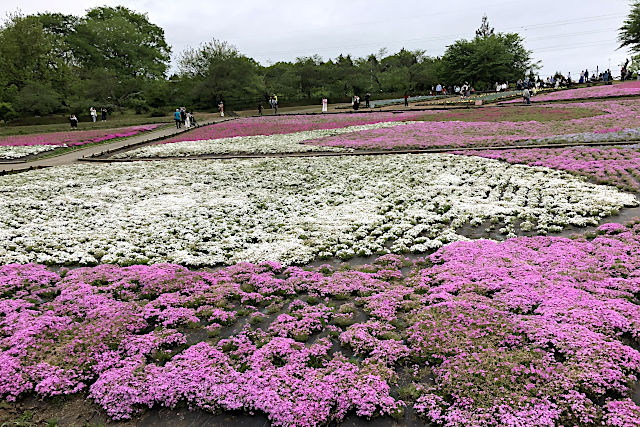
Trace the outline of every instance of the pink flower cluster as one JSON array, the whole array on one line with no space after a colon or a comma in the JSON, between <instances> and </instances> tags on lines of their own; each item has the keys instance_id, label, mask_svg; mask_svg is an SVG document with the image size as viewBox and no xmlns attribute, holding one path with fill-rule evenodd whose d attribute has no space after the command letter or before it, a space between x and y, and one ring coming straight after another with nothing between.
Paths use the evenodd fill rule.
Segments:
<instances>
[{"instance_id":1,"label":"pink flower cluster","mask_svg":"<svg viewBox=\"0 0 640 427\"><path fill-rule=\"evenodd\" d=\"M393 370L373 357L350 362L341 352L331 351L335 343L325 335L331 330L337 336L343 329L329 323L342 304L320 305L321 298L328 304L335 295L342 297L345 287L357 293L383 290L389 284L376 278L377 272L387 269L384 258L368 272L321 273L292 268L285 270L277 263L241 264L211 273L190 271L175 265L117 267L108 265L53 273L39 265L7 265L0 268L0 397L11 401L30 391L45 396L86 392L114 419L126 419L142 409L156 405L174 407L178 402L213 411L228 410L263 411L275 425L318 425L341 419L350 411L365 417L402 412L403 402L391 396ZM270 320L268 313L281 313ZM398 256L391 261L403 263Z\"/></svg>"},{"instance_id":2,"label":"pink flower cluster","mask_svg":"<svg viewBox=\"0 0 640 427\"><path fill-rule=\"evenodd\" d=\"M570 147L566 148L546 149L525 149L503 150L471 151L455 152L459 154L478 156L505 161L514 164L526 164L530 166L542 166L566 171L586 177L600 184L612 185L633 192L640 192L640 153L638 149L619 147Z\"/></svg>"},{"instance_id":3,"label":"pink flower cluster","mask_svg":"<svg viewBox=\"0 0 640 427\"><path fill-rule=\"evenodd\" d=\"M555 237L514 238L501 243L490 241L458 242L442 248L427 259L409 261L397 255L382 256L369 266L334 268L326 265L310 270L271 263L254 264L242 263L212 272L193 272L175 265L117 267L106 265L54 273L39 265L7 265L0 268L0 398L15 400L30 392L42 396L85 392L114 419L125 419L152 405L172 408L179 404L212 411L261 411L276 425L309 426L341 421L350 410L363 417L400 414L408 403L427 421L446 426L479 425L589 425L628 426L640 419L640 408L630 392L640 368L640 223L603 225L594 236L571 239Z\"/></svg>"},{"instance_id":4,"label":"pink flower cluster","mask_svg":"<svg viewBox=\"0 0 640 427\"><path fill-rule=\"evenodd\" d=\"M262 135L284 134L314 130L343 128L351 126L389 122L413 120L417 117L424 116L426 112L408 112L404 113L382 112L355 114L349 113L322 115L304 115L270 116L242 118L202 127L188 133L178 135L163 141L163 143L217 139L234 137Z\"/></svg>"},{"instance_id":5,"label":"pink flower cluster","mask_svg":"<svg viewBox=\"0 0 640 427\"><path fill-rule=\"evenodd\" d=\"M47 133L24 135L7 136L0 139L0 146L21 146L44 145L76 146L105 141L112 139L128 137L153 130L162 125L160 124L147 124L149 125L134 126L112 129L101 129L81 131Z\"/></svg>"},{"instance_id":6,"label":"pink flower cluster","mask_svg":"<svg viewBox=\"0 0 640 427\"><path fill-rule=\"evenodd\" d=\"M384 149L433 148L448 147L455 148L475 146L486 146L523 145L536 143L538 139L585 132L603 132L603 130L635 128L640 127L640 107L636 101L623 100L619 101L588 102L559 105L563 108L589 108L603 111L602 115L563 121L559 115L558 120L541 122L533 121L522 122L514 121L477 121L473 122L451 121L433 121L414 123L401 126L350 133L307 141L306 143L323 146L342 147L357 149Z\"/></svg>"},{"instance_id":7,"label":"pink flower cluster","mask_svg":"<svg viewBox=\"0 0 640 427\"><path fill-rule=\"evenodd\" d=\"M532 97L532 102L541 102L563 100L570 100L596 98L602 98L626 96L633 96L640 95L640 81L629 81L624 83L609 85L605 85L564 90L536 96ZM522 102L518 100L508 101L509 103Z\"/></svg>"},{"instance_id":8,"label":"pink flower cluster","mask_svg":"<svg viewBox=\"0 0 640 427\"><path fill-rule=\"evenodd\" d=\"M437 423L447 425L636 425L640 415L640 407L629 399L631 392L629 385L635 382L640 371L640 259L637 255L640 242L640 224L631 224L627 227L616 224L599 227L599 236L592 240L542 237L512 239L502 243L483 241L453 243L429 257L434 266L422 270L416 284L424 293L420 301L425 305L410 314L408 340L410 349L432 366L435 384L418 384L419 394L415 409Z\"/></svg>"}]
</instances>

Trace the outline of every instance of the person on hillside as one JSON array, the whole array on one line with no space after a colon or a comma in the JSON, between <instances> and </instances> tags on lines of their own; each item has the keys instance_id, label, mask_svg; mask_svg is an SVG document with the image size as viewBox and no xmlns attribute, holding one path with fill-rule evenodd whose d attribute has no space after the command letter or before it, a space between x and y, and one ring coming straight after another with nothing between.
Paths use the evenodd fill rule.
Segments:
<instances>
[{"instance_id":1,"label":"person on hillside","mask_svg":"<svg viewBox=\"0 0 640 427\"><path fill-rule=\"evenodd\" d=\"M585 69L585 82L588 83L589 83L589 73L588 69Z\"/></svg>"},{"instance_id":2,"label":"person on hillside","mask_svg":"<svg viewBox=\"0 0 640 427\"><path fill-rule=\"evenodd\" d=\"M442 91L442 86L439 82L436 86L436 95L441 95Z\"/></svg>"},{"instance_id":3,"label":"person on hillside","mask_svg":"<svg viewBox=\"0 0 640 427\"><path fill-rule=\"evenodd\" d=\"M327 98L323 98L322 101L322 113L327 113L328 111L328 100Z\"/></svg>"},{"instance_id":4,"label":"person on hillside","mask_svg":"<svg viewBox=\"0 0 640 427\"><path fill-rule=\"evenodd\" d=\"M367 92L365 95L365 106L366 108L370 108L370 100L371 96L370 93Z\"/></svg>"},{"instance_id":5,"label":"person on hillside","mask_svg":"<svg viewBox=\"0 0 640 427\"><path fill-rule=\"evenodd\" d=\"M174 113L174 119L176 124L176 128L179 129L181 128L181 121L182 123L180 109L176 109L176 110Z\"/></svg>"},{"instance_id":6,"label":"person on hillside","mask_svg":"<svg viewBox=\"0 0 640 427\"><path fill-rule=\"evenodd\" d=\"M224 117L224 104L222 100L221 99L218 105L221 117Z\"/></svg>"},{"instance_id":7,"label":"person on hillside","mask_svg":"<svg viewBox=\"0 0 640 427\"><path fill-rule=\"evenodd\" d=\"M353 101L353 110L357 111L359 108L360 103L360 99L359 96L355 95L354 94Z\"/></svg>"},{"instance_id":8,"label":"person on hillside","mask_svg":"<svg viewBox=\"0 0 640 427\"><path fill-rule=\"evenodd\" d=\"M70 125L72 129L77 129L78 127L78 120L75 114L71 114L69 119L70 121Z\"/></svg>"},{"instance_id":9,"label":"person on hillside","mask_svg":"<svg viewBox=\"0 0 640 427\"><path fill-rule=\"evenodd\" d=\"M409 106L408 99L408 95L405 91L404 96L404 106L407 107Z\"/></svg>"},{"instance_id":10,"label":"person on hillside","mask_svg":"<svg viewBox=\"0 0 640 427\"><path fill-rule=\"evenodd\" d=\"M263 114L263 108L261 100L258 104L258 112L259 116L262 116Z\"/></svg>"},{"instance_id":11,"label":"person on hillside","mask_svg":"<svg viewBox=\"0 0 640 427\"><path fill-rule=\"evenodd\" d=\"M101 110L101 116L102 122L105 122L107 118L107 109L104 107L102 107Z\"/></svg>"},{"instance_id":12,"label":"person on hillside","mask_svg":"<svg viewBox=\"0 0 640 427\"><path fill-rule=\"evenodd\" d=\"M90 115L92 119L92 123L93 121L95 123L97 119L97 113L96 109L92 106L91 108L90 106Z\"/></svg>"},{"instance_id":13,"label":"person on hillside","mask_svg":"<svg viewBox=\"0 0 640 427\"><path fill-rule=\"evenodd\" d=\"M195 117L193 113L191 112L189 112L188 115L190 120L191 126L195 126L197 125Z\"/></svg>"},{"instance_id":14,"label":"person on hillside","mask_svg":"<svg viewBox=\"0 0 640 427\"><path fill-rule=\"evenodd\" d=\"M526 86L525 89L523 91L523 103L527 104L525 105L530 105L531 101L530 102L531 96L531 94L528 88Z\"/></svg>"},{"instance_id":15,"label":"person on hillside","mask_svg":"<svg viewBox=\"0 0 640 427\"><path fill-rule=\"evenodd\" d=\"M185 128L188 129L191 127L190 113L189 113L185 111Z\"/></svg>"}]
</instances>

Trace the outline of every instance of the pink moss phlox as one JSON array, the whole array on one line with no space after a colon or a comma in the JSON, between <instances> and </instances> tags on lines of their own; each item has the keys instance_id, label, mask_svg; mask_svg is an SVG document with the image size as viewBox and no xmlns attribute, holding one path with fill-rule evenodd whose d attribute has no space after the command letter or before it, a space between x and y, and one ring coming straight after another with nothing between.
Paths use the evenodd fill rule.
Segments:
<instances>
[{"instance_id":1,"label":"pink moss phlox","mask_svg":"<svg viewBox=\"0 0 640 427\"><path fill-rule=\"evenodd\" d=\"M0 146L21 146L44 145L75 146L105 141L110 139L123 138L154 130L162 124L150 124L148 125L132 126L123 128L90 130L36 134L7 136L0 139Z\"/></svg>"}]
</instances>

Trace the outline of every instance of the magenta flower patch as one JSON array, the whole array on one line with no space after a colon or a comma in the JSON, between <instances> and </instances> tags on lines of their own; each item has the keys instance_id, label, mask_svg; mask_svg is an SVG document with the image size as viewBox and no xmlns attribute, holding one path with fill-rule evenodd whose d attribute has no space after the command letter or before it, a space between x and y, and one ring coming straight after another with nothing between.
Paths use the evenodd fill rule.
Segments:
<instances>
[{"instance_id":1,"label":"magenta flower patch","mask_svg":"<svg viewBox=\"0 0 640 427\"><path fill-rule=\"evenodd\" d=\"M153 130L162 125L160 124L148 124L150 125L134 126L111 129L102 129L82 131L46 133L39 134L7 136L0 139L0 146L21 146L44 145L75 146L115 139L128 137Z\"/></svg>"}]
</instances>

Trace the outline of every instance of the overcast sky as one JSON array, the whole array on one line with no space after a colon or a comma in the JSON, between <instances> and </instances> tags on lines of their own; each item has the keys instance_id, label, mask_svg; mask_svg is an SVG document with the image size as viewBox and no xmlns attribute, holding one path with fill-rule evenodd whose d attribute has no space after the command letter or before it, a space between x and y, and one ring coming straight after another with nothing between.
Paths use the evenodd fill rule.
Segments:
<instances>
[{"instance_id":1,"label":"overcast sky","mask_svg":"<svg viewBox=\"0 0 640 427\"><path fill-rule=\"evenodd\" d=\"M168 42L172 47L174 57L186 47L194 47L213 38L226 41L236 46L240 51L264 64L318 54L325 59L334 58L341 53L362 56L386 48L391 54L403 47L407 49L423 49L430 56L440 56L449 44L460 38L472 38L483 14L488 14L490 25L500 32L518 32L525 40L525 45L542 64L540 74L544 77L556 71L577 75L587 67L592 73L598 65L601 70L610 65L615 74L619 74L619 65L630 53L626 50L617 50L617 31L630 11L628 0L543 0L531 1L509 0L455 0L438 2L419 0L235 0L231 1L119 0L82 0L78 1L44 0L1 0L0 15L20 10L24 14L48 11L82 15L87 8L104 5L124 5L139 12L146 12L152 22L164 28Z\"/></svg>"}]
</instances>

